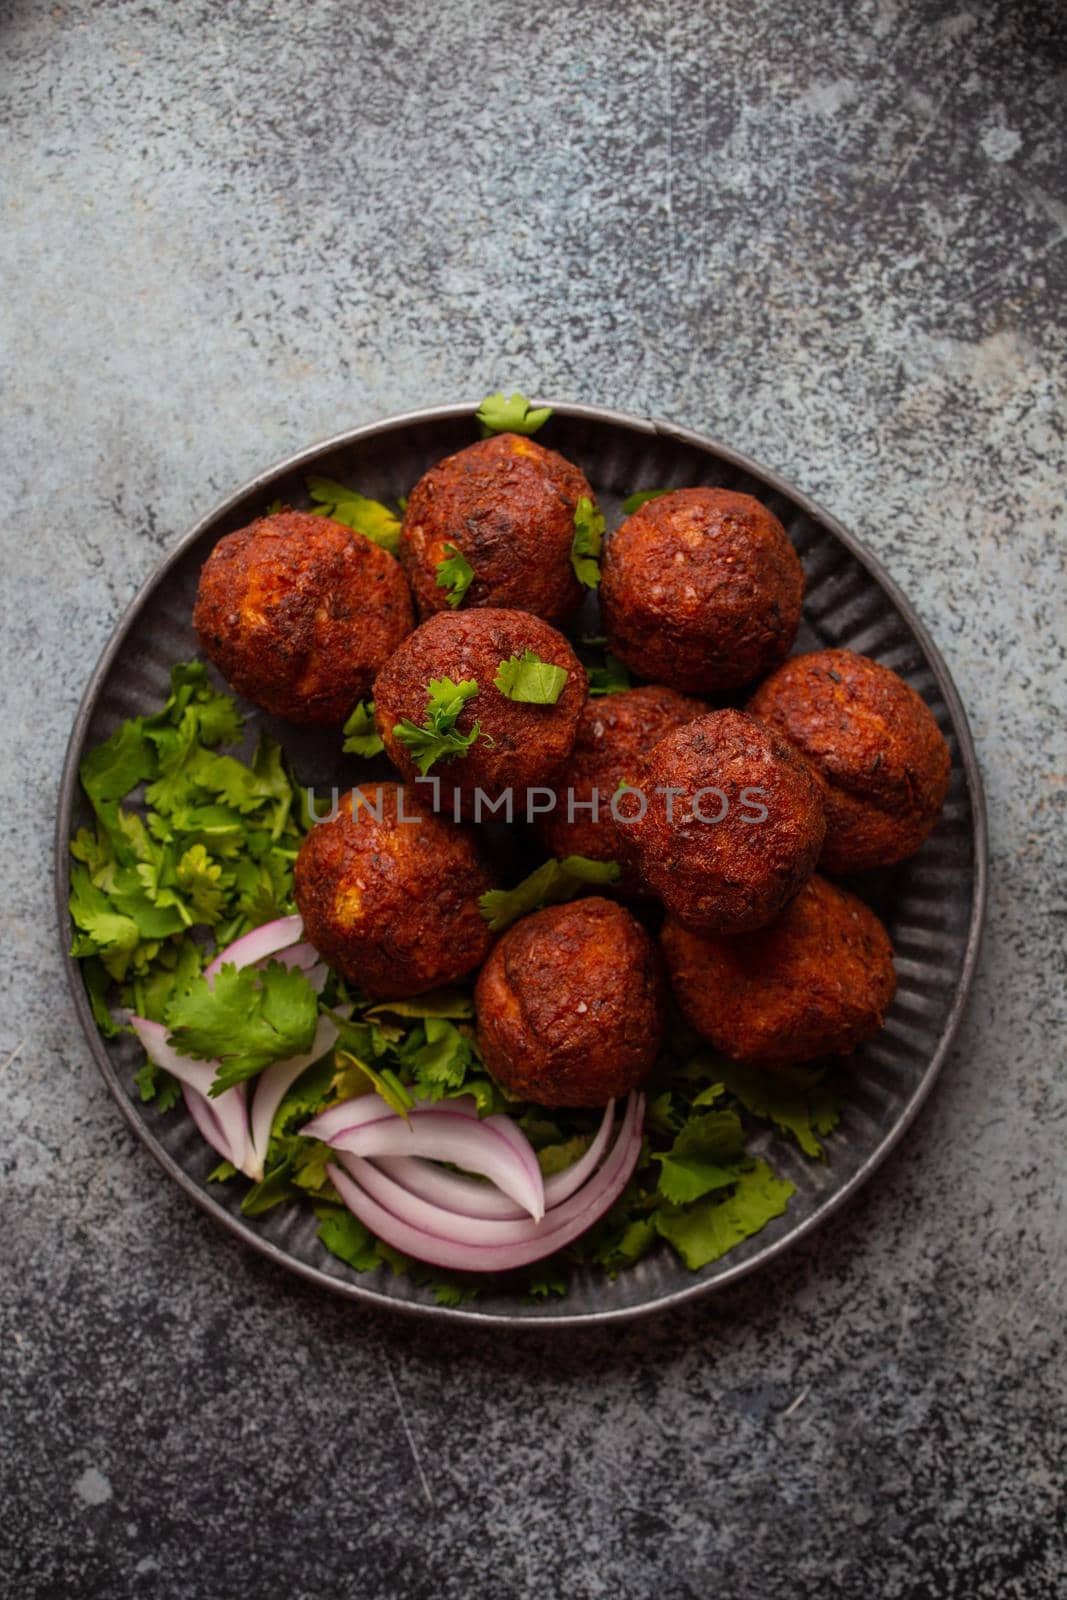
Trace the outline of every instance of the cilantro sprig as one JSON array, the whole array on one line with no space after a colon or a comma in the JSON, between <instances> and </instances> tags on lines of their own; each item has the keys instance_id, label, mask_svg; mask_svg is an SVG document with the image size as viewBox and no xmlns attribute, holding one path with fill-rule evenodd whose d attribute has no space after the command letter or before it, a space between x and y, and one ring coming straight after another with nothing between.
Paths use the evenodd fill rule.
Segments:
<instances>
[{"instance_id":1,"label":"cilantro sprig","mask_svg":"<svg viewBox=\"0 0 1067 1600\"><path fill-rule=\"evenodd\" d=\"M447 600L448 606L454 609L460 606L474 578L474 569L454 543L445 543L446 556L437 563L435 581L438 586L449 590Z\"/></svg>"},{"instance_id":2,"label":"cilantro sprig","mask_svg":"<svg viewBox=\"0 0 1067 1600\"><path fill-rule=\"evenodd\" d=\"M575 507L571 560L573 569L580 582L588 588L597 588L600 580L600 568L599 564L606 524L605 518L588 496L580 496Z\"/></svg>"},{"instance_id":3,"label":"cilantro sprig","mask_svg":"<svg viewBox=\"0 0 1067 1600\"><path fill-rule=\"evenodd\" d=\"M211 982L200 976L168 1005L166 1019L170 1042L179 1053L200 1060L218 1059L219 1067L209 1092L213 1096L254 1075L273 1062L304 1053L310 1048L318 1018L318 996L303 971L272 960L261 971L224 964Z\"/></svg>"},{"instance_id":4,"label":"cilantro sprig","mask_svg":"<svg viewBox=\"0 0 1067 1600\"><path fill-rule=\"evenodd\" d=\"M621 874L618 863L597 861L577 854L560 859L549 859L513 888L488 890L478 899L481 912L492 932L501 932L521 917L544 906L560 903L579 896L588 888L601 888L616 882Z\"/></svg>"},{"instance_id":5,"label":"cilantro sprig","mask_svg":"<svg viewBox=\"0 0 1067 1600\"><path fill-rule=\"evenodd\" d=\"M544 661L533 649L526 649L521 657L513 656L500 662L493 684L505 697L516 702L545 705L551 705L557 702L569 677L568 670Z\"/></svg>"},{"instance_id":6,"label":"cilantro sprig","mask_svg":"<svg viewBox=\"0 0 1067 1600\"><path fill-rule=\"evenodd\" d=\"M489 736L482 734L480 721L476 720L467 735L460 733L455 726L466 702L479 694L479 688L476 679L456 681L445 676L430 681L427 687L427 711L421 726L406 717L393 726L394 735L413 757L421 775L425 776L436 762L464 757L480 737L490 743Z\"/></svg>"},{"instance_id":7,"label":"cilantro sprig","mask_svg":"<svg viewBox=\"0 0 1067 1600\"><path fill-rule=\"evenodd\" d=\"M486 396L475 415L481 425L482 437L505 432L532 435L552 416L552 407L536 407L521 393L517 392L508 397L499 391Z\"/></svg>"},{"instance_id":8,"label":"cilantro sprig","mask_svg":"<svg viewBox=\"0 0 1067 1600\"><path fill-rule=\"evenodd\" d=\"M374 719L374 700L358 702L343 727L343 752L370 758L382 752L384 745L377 731Z\"/></svg>"},{"instance_id":9,"label":"cilantro sprig","mask_svg":"<svg viewBox=\"0 0 1067 1600\"><path fill-rule=\"evenodd\" d=\"M653 489L634 492L623 501L622 508L624 515L628 516L632 514L642 506L648 502L672 492L668 489Z\"/></svg>"},{"instance_id":10,"label":"cilantro sprig","mask_svg":"<svg viewBox=\"0 0 1067 1600\"><path fill-rule=\"evenodd\" d=\"M609 652L605 652L603 665L587 666L588 690L590 697L599 697L627 691L632 687L631 677L625 665Z\"/></svg>"},{"instance_id":11,"label":"cilantro sprig","mask_svg":"<svg viewBox=\"0 0 1067 1600\"><path fill-rule=\"evenodd\" d=\"M312 475L306 482L310 498L316 503L312 508L312 514L326 516L360 533L393 554L398 551L401 526L400 519L385 505L333 480Z\"/></svg>"}]
</instances>

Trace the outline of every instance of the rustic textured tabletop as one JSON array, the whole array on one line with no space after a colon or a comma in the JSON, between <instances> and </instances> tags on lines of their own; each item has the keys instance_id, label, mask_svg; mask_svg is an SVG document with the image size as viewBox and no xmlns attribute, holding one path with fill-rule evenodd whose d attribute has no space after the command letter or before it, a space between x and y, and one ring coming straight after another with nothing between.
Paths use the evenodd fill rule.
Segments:
<instances>
[{"instance_id":1,"label":"rustic textured tabletop","mask_svg":"<svg viewBox=\"0 0 1067 1600\"><path fill-rule=\"evenodd\" d=\"M1065 174L1063 134L1067 25L1057 4L730 0L714 5L468 0L331 3L10 3L0 6L2 390L4 968L0 1071L4 1117L0 1563L22 1595L519 1597L990 1597L1050 1597L1063 1567L1063 975ZM920 609L968 706L987 786L992 830L991 908L979 979L955 1052L918 1125L853 1206L770 1272L682 1312L602 1333L478 1334L413 1324L324 1297L249 1255L193 1209L129 1133L94 1070L65 995L50 891L52 806L67 734L86 679L124 604L181 531L237 482L302 444L380 415L502 386L665 415L721 437L795 480L867 541Z\"/></svg>"}]
</instances>

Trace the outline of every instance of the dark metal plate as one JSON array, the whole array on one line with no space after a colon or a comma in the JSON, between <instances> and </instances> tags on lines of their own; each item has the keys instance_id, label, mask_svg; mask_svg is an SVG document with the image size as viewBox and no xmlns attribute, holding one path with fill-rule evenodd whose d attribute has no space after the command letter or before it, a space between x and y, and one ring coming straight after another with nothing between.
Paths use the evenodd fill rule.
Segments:
<instances>
[{"instance_id":1,"label":"dark metal plate","mask_svg":"<svg viewBox=\"0 0 1067 1600\"><path fill-rule=\"evenodd\" d=\"M827 1142L828 1163L808 1163L786 1143L764 1135L764 1151L797 1188L786 1215L700 1273L688 1273L665 1244L612 1283L597 1271L578 1271L566 1300L531 1305L488 1285L474 1305L443 1309L404 1276L356 1273L328 1254L315 1238L316 1222L308 1206L281 1206L260 1219L243 1219L238 1195L203 1181L216 1160L182 1111L163 1117L138 1102L132 1080L140 1053L131 1037L105 1044L94 1026L76 961L67 958L68 979L90 1050L122 1112L166 1172L208 1213L271 1260L353 1299L423 1315L479 1322L532 1321L562 1325L634 1316L710 1291L758 1268L816 1227L867 1179L912 1122L950 1050L972 978L984 915L986 834L982 786L966 718L947 669L908 602L861 544L820 508L772 474L719 443L678 427L593 407L559 405L538 438L582 465L613 527L623 498L637 488L716 484L756 494L782 520L804 563L808 586L798 650L840 645L866 654L900 672L928 702L949 743L953 760L951 788L941 820L921 852L902 866L857 885L885 919L896 953L899 988L884 1032L851 1060L851 1090L842 1123ZM261 474L195 525L154 573L125 613L93 674L74 725L59 796L56 848L57 909L64 950L69 946L67 840L88 815L76 776L83 750L108 736L122 719L157 708L166 695L170 664L197 653L190 617L200 566L219 537L258 516L272 499L306 504L305 478L310 471L349 482L376 498L396 499L438 458L474 440L474 402L413 413L354 430L303 452ZM278 723L249 708L250 736L265 726L286 745L301 777L322 784L345 780L335 735Z\"/></svg>"}]
</instances>

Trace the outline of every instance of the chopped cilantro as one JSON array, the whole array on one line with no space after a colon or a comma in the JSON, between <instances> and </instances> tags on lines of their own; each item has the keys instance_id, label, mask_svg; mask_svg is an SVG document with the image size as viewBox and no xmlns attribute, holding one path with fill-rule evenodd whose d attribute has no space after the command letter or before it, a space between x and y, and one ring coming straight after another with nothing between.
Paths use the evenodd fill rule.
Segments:
<instances>
[{"instance_id":1,"label":"chopped cilantro","mask_svg":"<svg viewBox=\"0 0 1067 1600\"><path fill-rule=\"evenodd\" d=\"M444 546L447 555L436 564L436 585L449 590L447 600L448 606L454 609L460 606L474 578L474 570L457 546L447 542Z\"/></svg>"},{"instance_id":2,"label":"chopped cilantro","mask_svg":"<svg viewBox=\"0 0 1067 1600\"><path fill-rule=\"evenodd\" d=\"M351 753L367 758L377 755L385 748L377 731L374 720L374 701L359 701L355 707L343 727L344 740L342 748L345 753Z\"/></svg>"},{"instance_id":3,"label":"chopped cilantro","mask_svg":"<svg viewBox=\"0 0 1067 1600\"><path fill-rule=\"evenodd\" d=\"M569 676L567 670L542 660L532 649L526 649L521 658L514 656L500 662L493 684L505 697L516 702L549 705L557 703Z\"/></svg>"},{"instance_id":4,"label":"chopped cilantro","mask_svg":"<svg viewBox=\"0 0 1067 1600\"><path fill-rule=\"evenodd\" d=\"M456 721L466 702L480 693L476 680L454 681L447 676L429 681L427 692L427 710L422 725L417 725L406 718L394 726L393 733L411 754L423 777L438 760L449 760L465 756L481 734L480 722L475 721L469 733L465 735L456 731Z\"/></svg>"},{"instance_id":5,"label":"chopped cilantro","mask_svg":"<svg viewBox=\"0 0 1067 1600\"><path fill-rule=\"evenodd\" d=\"M571 551L571 560L574 571L580 582L589 588L596 588L600 580L599 560L601 553L606 523L605 519L588 496L580 496L577 502L574 514L574 532Z\"/></svg>"},{"instance_id":6,"label":"chopped cilantro","mask_svg":"<svg viewBox=\"0 0 1067 1600\"><path fill-rule=\"evenodd\" d=\"M630 675L624 664L611 654L606 652L603 665L587 667L589 697L609 695L629 690L632 686Z\"/></svg>"},{"instance_id":7,"label":"chopped cilantro","mask_svg":"<svg viewBox=\"0 0 1067 1600\"><path fill-rule=\"evenodd\" d=\"M778 1178L764 1161L756 1161L748 1171L740 1175L733 1190L724 1198L709 1196L685 1207L661 1206L654 1214L655 1228L673 1247L691 1270L697 1270L721 1256L785 1211L795 1186L786 1180Z\"/></svg>"},{"instance_id":8,"label":"chopped cilantro","mask_svg":"<svg viewBox=\"0 0 1067 1600\"><path fill-rule=\"evenodd\" d=\"M304 1053L310 1048L318 1017L318 998L303 971L273 960L260 970L224 964L211 984L201 976L167 1008L168 1039L180 1053L201 1060L218 1060L220 1064L210 1091L213 1096L260 1071L273 1062Z\"/></svg>"},{"instance_id":9,"label":"chopped cilantro","mask_svg":"<svg viewBox=\"0 0 1067 1600\"><path fill-rule=\"evenodd\" d=\"M333 480L312 475L307 481L309 495L316 504L312 509L313 514L326 516L363 535L394 555L399 547L401 520L385 505Z\"/></svg>"},{"instance_id":10,"label":"chopped cilantro","mask_svg":"<svg viewBox=\"0 0 1067 1600\"><path fill-rule=\"evenodd\" d=\"M623 502L622 509L624 515L629 516L645 504L650 501L672 492L668 489L654 489L634 492Z\"/></svg>"},{"instance_id":11,"label":"chopped cilantro","mask_svg":"<svg viewBox=\"0 0 1067 1600\"><path fill-rule=\"evenodd\" d=\"M580 895L588 888L608 885L618 880L621 871L617 863L597 861L578 855L547 861L510 890L487 890L479 899L479 907L491 930L498 933L521 917L540 907L565 901Z\"/></svg>"},{"instance_id":12,"label":"chopped cilantro","mask_svg":"<svg viewBox=\"0 0 1067 1600\"><path fill-rule=\"evenodd\" d=\"M548 407L535 408L526 397L517 392L507 398L499 391L487 396L482 402L476 414L481 426L483 437L505 432L532 435L551 417L552 409Z\"/></svg>"}]
</instances>

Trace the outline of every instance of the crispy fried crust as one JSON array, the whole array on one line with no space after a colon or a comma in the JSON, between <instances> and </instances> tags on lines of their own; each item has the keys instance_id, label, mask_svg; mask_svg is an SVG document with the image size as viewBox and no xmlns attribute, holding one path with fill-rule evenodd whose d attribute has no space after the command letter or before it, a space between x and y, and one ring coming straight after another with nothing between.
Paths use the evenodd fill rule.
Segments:
<instances>
[{"instance_id":1,"label":"crispy fried crust","mask_svg":"<svg viewBox=\"0 0 1067 1600\"><path fill-rule=\"evenodd\" d=\"M389 553L340 524L303 512L282 512L259 520L219 540L201 572L193 621L203 649L235 690L270 712L296 722L342 724L356 702L369 693L375 673L413 626L412 600L400 565Z\"/></svg>"},{"instance_id":2,"label":"crispy fried crust","mask_svg":"<svg viewBox=\"0 0 1067 1600\"><path fill-rule=\"evenodd\" d=\"M706 713L705 703L660 686L650 685L587 701L579 722L577 739L572 754L554 781L558 806L534 825L549 854L559 857L575 854L607 862L618 857L617 838L610 812L611 801L621 780L631 780L639 762L665 734ZM651 894L632 868L622 864L624 873L614 889L625 898L648 900ZM597 793L597 821L588 808ZM574 817L568 821L568 797Z\"/></svg>"},{"instance_id":3,"label":"crispy fried crust","mask_svg":"<svg viewBox=\"0 0 1067 1600\"><path fill-rule=\"evenodd\" d=\"M438 762L431 770L450 809L453 790L459 792L464 815L470 816L476 787L494 799L509 787L515 790L516 813L521 808L526 787L542 784L556 772L572 750L587 689L586 673L567 640L547 623L526 611L495 609L439 613L414 630L380 672L374 686L377 727L391 759L404 776L414 779L419 769L392 730L404 717L421 726L426 715L428 682L443 676L477 681L480 693L466 703L455 726L467 734L478 720L483 734L464 757ZM501 662L530 648L544 661L564 668L570 675L555 705L524 704L507 699L493 684Z\"/></svg>"},{"instance_id":4,"label":"crispy fried crust","mask_svg":"<svg viewBox=\"0 0 1067 1600\"><path fill-rule=\"evenodd\" d=\"M931 712L917 693L894 672L868 658L846 650L826 650L792 658L754 693L748 711L784 735L811 760L826 782L827 832L820 863L827 872L853 872L894 864L913 854L929 834L941 811L950 780L950 752Z\"/></svg>"},{"instance_id":5,"label":"crispy fried crust","mask_svg":"<svg viewBox=\"0 0 1067 1600\"><path fill-rule=\"evenodd\" d=\"M682 1012L697 1031L730 1058L772 1066L794 1064L828 1054L847 1055L882 1028L896 987L892 948L883 925L858 897L816 875L772 924L756 932L726 938L697 936L669 917L660 935L671 985Z\"/></svg>"},{"instance_id":6,"label":"crispy fried crust","mask_svg":"<svg viewBox=\"0 0 1067 1600\"><path fill-rule=\"evenodd\" d=\"M624 856L677 919L696 932L719 934L754 930L770 922L812 874L821 848L825 826L821 785L805 758L777 734L741 711L725 710L707 714L664 736L639 766L631 781L648 803L642 816L638 797L618 797L615 832Z\"/></svg>"},{"instance_id":7,"label":"crispy fried crust","mask_svg":"<svg viewBox=\"0 0 1067 1600\"><path fill-rule=\"evenodd\" d=\"M575 507L581 495L596 500L584 474L562 456L523 436L503 433L470 446L432 466L411 491L403 522L400 556L423 617L448 607L448 590L436 584L437 564L448 557L447 544L455 547L474 569L474 578L462 601L462 608L493 607L522 608L557 623L567 618L580 606L584 593L570 562Z\"/></svg>"},{"instance_id":8,"label":"crispy fried crust","mask_svg":"<svg viewBox=\"0 0 1067 1600\"><path fill-rule=\"evenodd\" d=\"M609 648L640 676L686 692L711 693L750 684L778 665L789 652L799 624L804 585L801 563L778 519L753 497L717 488L679 489L646 503L624 521L607 541L599 593Z\"/></svg>"},{"instance_id":9,"label":"crispy fried crust","mask_svg":"<svg viewBox=\"0 0 1067 1600\"><path fill-rule=\"evenodd\" d=\"M493 885L493 877L481 859L473 832L433 816L427 807L425 793L410 786L372 783L343 797L337 816L311 828L295 865L295 896L307 937L328 963L368 994L378 998L408 997L457 980L481 964L493 940L478 907L478 897Z\"/></svg>"},{"instance_id":10,"label":"crispy fried crust","mask_svg":"<svg viewBox=\"0 0 1067 1600\"><path fill-rule=\"evenodd\" d=\"M664 986L658 951L646 932L627 910L608 900L592 897L538 911L514 925L499 940L479 976L475 996L480 1050L491 1073L512 1092L547 1106L597 1106L628 1092L646 1077L658 1053L664 1029Z\"/></svg>"}]
</instances>

